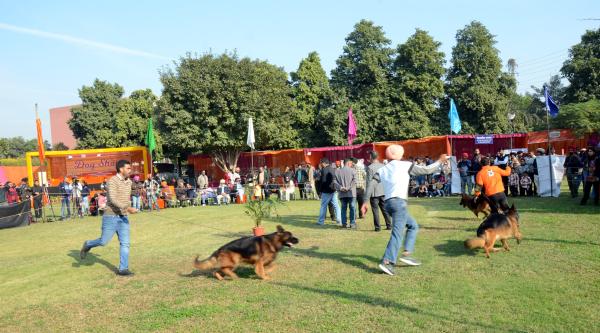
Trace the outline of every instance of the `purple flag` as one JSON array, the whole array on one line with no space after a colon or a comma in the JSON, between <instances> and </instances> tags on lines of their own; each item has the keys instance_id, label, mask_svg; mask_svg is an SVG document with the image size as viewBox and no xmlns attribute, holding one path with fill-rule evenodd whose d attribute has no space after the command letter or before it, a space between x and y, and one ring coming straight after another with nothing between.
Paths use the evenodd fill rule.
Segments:
<instances>
[{"instance_id":1,"label":"purple flag","mask_svg":"<svg viewBox=\"0 0 600 333\"><path fill-rule=\"evenodd\" d=\"M356 137L357 131L356 125L353 114L352 108L349 108L348 113L348 144L351 145Z\"/></svg>"}]
</instances>

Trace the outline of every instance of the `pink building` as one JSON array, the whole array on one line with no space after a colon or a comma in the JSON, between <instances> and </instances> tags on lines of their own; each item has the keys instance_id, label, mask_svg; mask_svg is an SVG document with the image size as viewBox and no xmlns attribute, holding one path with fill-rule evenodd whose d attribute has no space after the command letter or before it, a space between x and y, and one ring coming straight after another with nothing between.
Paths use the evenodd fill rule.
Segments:
<instances>
[{"instance_id":1,"label":"pink building","mask_svg":"<svg viewBox=\"0 0 600 333\"><path fill-rule=\"evenodd\" d=\"M50 117L51 137L51 141L52 145L56 145L57 143L61 142L65 145L70 149L76 149L76 140L73 134L68 125L68 122L71 118L71 109L78 105L73 105L69 106L66 106L49 109Z\"/></svg>"}]
</instances>

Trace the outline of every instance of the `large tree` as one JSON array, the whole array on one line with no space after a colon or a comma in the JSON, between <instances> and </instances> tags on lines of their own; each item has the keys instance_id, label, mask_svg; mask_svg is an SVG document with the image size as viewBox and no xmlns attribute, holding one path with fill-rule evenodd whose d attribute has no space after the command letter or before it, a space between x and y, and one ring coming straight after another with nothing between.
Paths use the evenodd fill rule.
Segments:
<instances>
[{"instance_id":1,"label":"large tree","mask_svg":"<svg viewBox=\"0 0 600 333\"><path fill-rule=\"evenodd\" d=\"M440 100L444 95L444 85L441 77L445 74L444 63L444 53L439 50L441 44L433 39L426 31L418 29L404 44L399 45L397 49L397 56L394 61L392 68L393 77L391 91L395 113L402 119L400 128L390 128L391 132L403 138L423 137L434 133L438 134L447 133L446 129L441 129L438 125L444 117L438 106Z\"/></svg>"},{"instance_id":2,"label":"large tree","mask_svg":"<svg viewBox=\"0 0 600 333\"><path fill-rule=\"evenodd\" d=\"M390 109L391 104L389 83L392 60L394 50L390 47L391 41L386 37L382 27L374 25L372 21L362 20L354 26L354 30L348 35L342 54L336 61L337 66L331 72L331 82L337 94L347 96L349 103L353 108L358 128L358 142L364 142L381 140L386 138L386 128L388 124L383 117L383 113Z\"/></svg>"},{"instance_id":3,"label":"large tree","mask_svg":"<svg viewBox=\"0 0 600 333\"><path fill-rule=\"evenodd\" d=\"M246 142L248 118L253 117L257 149L278 149L298 146L298 129L294 126L297 122L291 99L291 88L287 80L287 73L280 68L263 61L246 58L239 59L236 55L223 54L218 56L212 54L196 57L188 54L177 62L174 68L168 68L162 71L160 76L163 87L163 93L159 103L159 123L165 152L180 156L194 152L210 153L219 167L224 170L235 167L240 153L248 148Z\"/></svg>"},{"instance_id":4,"label":"large tree","mask_svg":"<svg viewBox=\"0 0 600 333\"><path fill-rule=\"evenodd\" d=\"M463 126L463 132L470 133L499 133L507 130L509 126L507 118L510 98L515 89L516 85L514 78L502 71L502 65L497 50L494 46L496 42L493 36L484 25L477 21L473 21L463 29L459 30L456 35L457 44L453 47L452 52L451 66L448 72L446 90L447 95L455 100ZM445 103L446 109L449 104Z\"/></svg>"},{"instance_id":5,"label":"large tree","mask_svg":"<svg viewBox=\"0 0 600 333\"><path fill-rule=\"evenodd\" d=\"M303 59L300 63L297 71L290 74L292 81L292 86L294 105L297 110L297 128L300 129L299 134L300 142L302 146L322 145L328 143L320 130L316 125L319 113L323 110L330 108L332 104L333 94L329 84L329 80L326 73L322 67L319 55L315 52L310 52L307 58Z\"/></svg>"},{"instance_id":6,"label":"large tree","mask_svg":"<svg viewBox=\"0 0 600 333\"><path fill-rule=\"evenodd\" d=\"M588 30L581 38L581 42L573 46L570 50L568 60L564 62L561 72L565 78L569 80L570 84L567 88L566 93L566 98L567 102L582 102L593 99L600 99L600 27L596 30Z\"/></svg>"},{"instance_id":7,"label":"large tree","mask_svg":"<svg viewBox=\"0 0 600 333\"><path fill-rule=\"evenodd\" d=\"M578 135L588 134L600 131L600 100L593 99L586 102L567 104L561 107L559 114L553 121L553 125L557 128L565 128L572 129Z\"/></svg>"},{"instance_id":8,"label":"large tree","mask_svg":"<svg viewBox=\"0 0 600 333\"><path fill-rule=\"evenodd\" d=\"M132 92L129 98L123 98L124 90L122 86L110 83L96 79L92 86L84 86L78 91L82 101L81 105L72 109L72 117L69 121L69 125L76 139L78 148L98 148L132 146L143 145L146 132L147 121L153 115L156 98L149 89Z\"/></svg>"},{"instance_id":9,"label":"large tree","mask_svg":"<svg viewBox=\"0 0 600 333\"><path fill-rule=\"evenodd\" d=\"M18 137L4 138L0 138L0 158L20 158L24 157L27 152L38 152L37 139L25 139L19 135ZM45 150L50 150L50 146L49 142L44 140Z\"/></svg>"}]
</instances>

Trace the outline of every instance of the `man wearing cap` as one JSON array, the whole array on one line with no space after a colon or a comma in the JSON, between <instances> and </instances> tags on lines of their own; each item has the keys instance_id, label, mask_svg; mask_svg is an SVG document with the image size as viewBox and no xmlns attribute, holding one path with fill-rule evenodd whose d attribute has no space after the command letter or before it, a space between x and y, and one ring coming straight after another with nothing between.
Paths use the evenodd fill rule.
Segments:
<instances>
[{"instance_id":1,"label":"man wearing cap","mask_svg":"<svg viewBox=\"0 0 600 333\"><path fill-rule=\"evenodd\" d=\"M379 209L382 212L387 230L391 230L391 219L384 206L384 190L382 182L376 182L373 178L377 171L385 166L378 159L378 153L375 151L369 151L369 161L370 163L366 170L366 188L368 188L371 182L375 182L375 187L370 197L368 197L366 192L362 195L364 196L363 203L369 201L372 211L375 230L377 232L381 230L380 222ZM358 207L362 209L362 204Z\"/></svg>"},{"instance_id":2,"label":"man wearing cap","mask_svg":"<svg viewBox=\"0 0 600 333\"><path fill-rule=\"evenodd\" d=\"M461 180L461 193L465 193L471 195L473 187L473 183L469 171L471 168L471 160L469 160L469 156L466 152L462 154L462 158L457 165Z\"/></svg>"},{"instance_id":3,"label":"man wearing cap","mask_svg":"<svg viewBox=\"0 0 600 333\"><path fill-rule=\"evenodd\" d=\"M412 162L402 161L404 149L401 145L391 145L386 150L386 157L391 161L376 172L367 188L366 197L371 197L378 182L383 184L385 196L385 207L392 218L392 232L379 268L388 275L394 275L393 267L397 262L401 242L404 246L404 250L399 260L408 265L417 266L422 263L411 257L413 252L417 233L419 228L417 223L407 210L408 189L411 175L415 176L432 174L439 169L441 163L447 161L447 155L441 155L438 161L426 166L418 165ZM368 207L365 202L362 207L363 214L367 213Z\"/></svg>"}]
</instances>

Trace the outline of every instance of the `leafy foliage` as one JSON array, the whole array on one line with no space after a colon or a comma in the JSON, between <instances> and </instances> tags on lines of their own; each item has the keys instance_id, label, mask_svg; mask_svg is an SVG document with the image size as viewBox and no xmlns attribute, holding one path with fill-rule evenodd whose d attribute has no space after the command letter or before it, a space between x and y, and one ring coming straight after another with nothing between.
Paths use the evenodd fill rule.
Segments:
<instances>
[{"instance_id":1,"label":"leafy foliage","mask_svg":"<svg viewBox=\"0 0 600 333\"><path fill-rule=\"evenodd\" d=\"M245 205L245 212L249 217L253 219L256 227L260 226L263 220L271 217L274 215L278 216L278 212L277 208L283 205L282 201L272 198L274 197L270 197L265 200L249 200Z\"/></svg>"},{"instance_id":2,"label":"leafy foliage","mask_svg":"<svg viewBox=\"0 0 600 333\"><path fill-rule=\"evenodd\" d=\"M568 60L564 62L561 72L565 78L569 80L570 84L565 93L565 97L568 102L584 102L593 99L600 99L600 27L596 30L590 30L583 34L580 43L573 46L570 50Z\"/></svg>"},{"instance_id":3,"label":"leafy foliage","mask_svg":"<svg viewBox=\"0 0 600 333\"><path fill-rule=\"evenodd\" d=\"M589 101L581 103L574 103L565 105L561 108L558 116L553 121L554 126L558 128L564 128L573 129L576 135L582 135L600 131L600 100L594 99Z\"/></svg>"}]
</instances>

